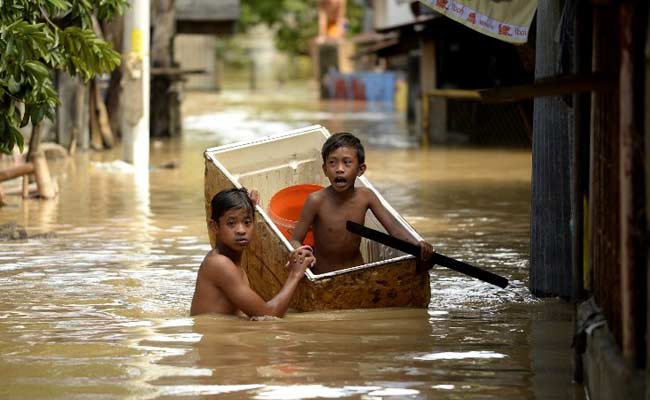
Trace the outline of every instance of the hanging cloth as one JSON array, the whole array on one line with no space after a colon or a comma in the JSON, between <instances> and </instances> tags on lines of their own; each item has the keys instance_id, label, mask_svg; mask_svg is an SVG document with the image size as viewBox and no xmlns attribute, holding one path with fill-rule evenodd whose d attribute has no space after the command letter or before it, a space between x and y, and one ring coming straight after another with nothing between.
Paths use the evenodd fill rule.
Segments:
<instances>
[{"instance_id":1,"label":"hanging cloth","mask_svg":"<svg viewBox=\"0 0 650 400\"><path fill-rule=\"evenodd\" d=\"M538 4L538 0L420 0L420 2L438 12L468 27L486 35L508 42L521 44L527 42L529 29Z\"/></svg>"}]
</instances>

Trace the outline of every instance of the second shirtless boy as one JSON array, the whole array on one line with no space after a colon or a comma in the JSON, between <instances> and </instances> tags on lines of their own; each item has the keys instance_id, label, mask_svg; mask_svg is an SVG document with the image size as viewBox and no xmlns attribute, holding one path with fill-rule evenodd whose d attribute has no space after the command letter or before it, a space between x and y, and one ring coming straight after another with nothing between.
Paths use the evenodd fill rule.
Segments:
<instances>
[{"instance_id":1,"label":"second shirtless boy","mask_svg":"<svg viewBox=\"0 0 650 400\"><path fill-rule=\"evenodd\" d=\"M355 187L356 179L366 171L364 148L358 138L349 133L341 132L330 136L322 147L323 171L331 185L309 195L302 210L300 218L293 231L290 242L296 249L300 247L310 227L313 229L316 264L312 270L319 274L363 264L364 262L360 249L361 237L346 230L346 221L350 220L363 225L366 213L369 208L389 234L420 246L422 260L428 259L433 252L432 246L423 240L419 242L410 236L404 227L399 224L381 203L373 191L364 187Z\"/></svg>"}]
</instances>

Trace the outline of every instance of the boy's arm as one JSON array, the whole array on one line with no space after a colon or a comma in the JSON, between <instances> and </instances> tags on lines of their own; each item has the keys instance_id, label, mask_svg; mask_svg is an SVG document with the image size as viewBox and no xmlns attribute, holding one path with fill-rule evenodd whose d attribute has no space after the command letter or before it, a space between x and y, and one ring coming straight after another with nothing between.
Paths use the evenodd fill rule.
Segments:
<instances>
[{"instance_id":1,"label":"boy's arm","mask_svg":"<svg viewBox=\"0 0 650 400\"><path fill-rule=\"evenodd\" d=\"M427 260L434 251L433 247L428 243L424 241L419 241L412 237L404 227L396 221L392 214L385 208L375 193L368 189L368 201L369 207L377 219L379 221L389 234L398 238L419 246L421 250L421 260Z\"/></svg>"},{"instance_id":2,"label":"boy's arm","mask_svg":"<svg viewBox=\"0 0 650 400\"><path fill-rule=\"evenodd\" d=\"M315 217L317 210L317 201L312 196L314 195L309 195L306 200L302 210L300 217L293 230L290 240L291 245L296 249L297 249L303 245L303 241Z\"/></svg>"},{"instance_id":3,"label":"boy's arm","mask_svg":"<svg viewBox=\"0 0 650 400\"><path fill-rule=\"evenodd\" d=\"M271 316L282 317L288 308L292 296L300 280L313 261L313 257L304 252L292 254L289 261L289 275L281 290L270 300L266 302L245 282L240 270L227 257L221 256L211 267L211 279L224 293L232 304L237 308L249 316Z\"/></svg>"}]
</instances>

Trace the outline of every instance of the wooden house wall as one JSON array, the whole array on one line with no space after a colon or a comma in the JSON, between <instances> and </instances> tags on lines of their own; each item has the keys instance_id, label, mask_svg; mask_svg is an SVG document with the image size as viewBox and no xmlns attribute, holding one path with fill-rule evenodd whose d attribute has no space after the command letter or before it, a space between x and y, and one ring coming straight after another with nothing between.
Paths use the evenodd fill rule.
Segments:
<instances>
[{"instance_id":1,"label":"wooden house wall","mask_svg":"<svg viewBox=\"0 0 650 400\"><path fill-rule=\"evenodd\" d=\"M639 368L647 366L648 316L648 196L648 152L649 148L647 126L650 52L648 22L648 3L640 0L631 0L626 2L582 3L578 9L578 23L561 25L563 40L549 44L545 28L558 25L561 10L565 18L572 18L571 1L563 10L561 1L541 3L538 8L537 57L536 79L561 75L570 70L582 79L594 77L589 96L575 95L571 99L563 98L570 112L566 121L560 108L543 110L542 106L553 101L535 100L535 134L533 138L533 171L531 211L531 292L542 295L562 294L565 282L564 269L558 268L566 260L557 258L564 251L562 234L571 231L571 251L572 275L571 292L575 299L591 292L606 318L608 327L621 350L626 362ZM557 172L566 168L570 169L571 200L562 199L564 186L560 180L564 175ZM582 204L585 191L587 195L584 212L587 216L584 237L576 230L583 218ZM554 69L558 60L576 63L567 70L551 71L539 67ZM570 225L550 226L552 221L543 214L552 209L553 215ZM568 166L564 164L565 156L557 157L567 146L572 148L567 156L571 161ZM538 248L545 240L555 244L540 252ZM560 212L562 208L567 201L571 202L571 213ZM555 135L569 125L566 134ZM566 136L572 136L568 143L564 142ZM560 50L560 58L553 55ZM544 159L539 166L536 159ZM547 126L556 126L550 132ZM574 92L583 91L575 86ZM589 182L587 189L582 182Z\"/></svg>"},{"instance_id":2,"label":"wooden house wall","mask_svg":"<svg viewBox=\"0 0 650 400\"><path fill-rule=\"evenodd\" d=\"M645 72L644 63L649 55L646 39L648 32L648 1L628 1L619 6L620 39L619 44L621 50L619 82L620 102L620 161L619 174L620 187L621 243L621 272L622 354L627 363L643 369L647 364L645 357L647 342L646 321L648 317L646 303L648 289L646 283L648 274L647 265L648 232L646 218L645 198L647 181L643 163L644 155L644 119L647 112L647 106L644 102L644 88Z\"/></svg>"},{"instance_id":3,"label":"wooden house wall","mask_svg":"<svg viewBox=\"0 0 650 400\"><path fill-rule=\"evenodd\" d=\"M621 329L620 242L620 197L618 173L619 169L619 101L618 90L612 92L592 92L592 135L590 193L589 199L590 213L590 253L593 281L593 293L597 302L601 307L608 321L608 325L619 344L623 335ZM593 69L597 72L606 72L617 78L619 61L617 10L615 6L595 7L594 17L593 46Z\"/></svg>"},{"instance_id":4,"label":"wooden house wall","mask_svg":"<svg viewBox=\"0 0 650 400\"><path fill-rule=\"evenodd\" d=\"M643 165L643 154L647 149L648 134L644 130L644 119L647 113L647 95L644 91L648 80L643 71L647 71L648 53L644 53L648 47L648 5L639 1L620 4L594 5L593 24L593 71L604 74L616 83L610 92L593 92L592 98L589 215L590 225L590 262L593 280L592 291L627 362L641 368L646 367L648 300L647 205L648 165Z\"/></svg>"},{"instance_id":5,"label":"wooden house wall","mask_svg":"<svg viewBox=\"0 0 650 400\"><path fill-rule=\"evenodd\" d=\"M174 41L174 49L175 61L180 64L180 68L191 70L201 69L205 72L201 74L194 74L186 76L185 88L191 90L215 90L217 82L216 73L216 36L212 35L182 34L177 34Z\"/></svg>"}]
</instances>

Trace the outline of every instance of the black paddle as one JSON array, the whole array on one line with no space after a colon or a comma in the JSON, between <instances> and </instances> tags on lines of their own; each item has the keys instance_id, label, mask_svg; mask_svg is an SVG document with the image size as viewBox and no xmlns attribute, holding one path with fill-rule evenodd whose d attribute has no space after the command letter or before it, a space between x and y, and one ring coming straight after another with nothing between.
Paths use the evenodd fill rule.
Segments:
<instances>
[{"instance_id":1,"label":"black paddle","mask_svg":"<svg viewBox=\"0 0 650 400\"><path fill-rule=\"evenodd\" d=\"M508 280L503 277L441 254L434 251L429 262L431 267L436 264L446 267L502 288L508 287ZM346 226L347 230L351 232L414 256L420 258L420 248L419 246L351 221L347 221Z\"/></svg>"}]
</instances>

